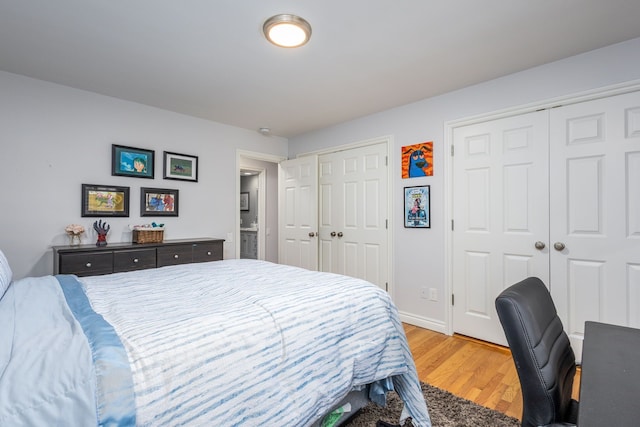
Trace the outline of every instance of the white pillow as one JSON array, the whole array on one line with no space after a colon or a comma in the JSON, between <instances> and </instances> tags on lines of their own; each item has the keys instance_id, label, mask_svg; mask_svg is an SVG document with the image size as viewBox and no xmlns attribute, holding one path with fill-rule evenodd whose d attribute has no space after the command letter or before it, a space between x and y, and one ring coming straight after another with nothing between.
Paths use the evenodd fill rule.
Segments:
<instances>
[{"instance_id":1,"label":"white pillow","mask_svg":"<svg viewBox=\"0 0 640 427\"><path fill-rule=\"evenodd\" d=\"M0 249L0 298L2 298L12 280L12 272L10 267L8 261L2 251Z\"/></svg>"}]
</instances>

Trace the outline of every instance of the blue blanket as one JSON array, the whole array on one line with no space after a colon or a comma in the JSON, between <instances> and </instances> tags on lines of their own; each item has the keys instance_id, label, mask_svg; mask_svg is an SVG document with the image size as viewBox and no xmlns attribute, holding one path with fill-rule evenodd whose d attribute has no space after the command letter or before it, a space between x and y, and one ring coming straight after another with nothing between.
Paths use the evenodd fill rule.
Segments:
<instances>
[{"instance_id":1,"label":"blue blanket","mask_svg":"<svg viewBox=\"0 0 640 427\"><path fill-rule=\"evenodd\" d=\"M41 278L28 278L13 282L0 302L0 422L1 426L130 426L135 425L135 410L131 374L125 350L110 325L92 310L80 285L74 277L60 275L59 280L49 276Z\"/></svg>"}]
</instances>

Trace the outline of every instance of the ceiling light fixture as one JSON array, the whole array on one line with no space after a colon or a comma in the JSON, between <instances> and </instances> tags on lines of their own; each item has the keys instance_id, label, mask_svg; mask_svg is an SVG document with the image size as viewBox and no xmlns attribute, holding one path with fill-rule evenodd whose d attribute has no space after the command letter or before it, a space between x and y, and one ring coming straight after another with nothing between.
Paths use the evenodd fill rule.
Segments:
<instances>
[{"instance_id":1,"label":"ceiling light fixture","mask_svg":"<svg viewBox=\"0 0 640 427\"><path fill-rule=\"evenodd\" d=\"M268 41L278 46L283 47L293 48L301 46L307 43L311 36L311 26L306 20L298 16L290 14L278 14L266 20L263 26L263 32Z\"/></svg>"}]
</instances>

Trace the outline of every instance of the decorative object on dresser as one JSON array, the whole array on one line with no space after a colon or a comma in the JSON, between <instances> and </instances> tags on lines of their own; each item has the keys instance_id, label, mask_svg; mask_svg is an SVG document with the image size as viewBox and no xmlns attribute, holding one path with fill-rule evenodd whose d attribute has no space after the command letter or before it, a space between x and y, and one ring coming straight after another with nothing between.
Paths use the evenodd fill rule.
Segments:
<instances>
[{"instance_id":1,"label":"decorative object on dresser","mask_svg":"<svg viewBox=\"0 0 640 427\"><path fill-rule=\"evenodd\" d=\"M70 245L80 245L81 241L80 235L85 232L84 226L77 224L71 224L65 227L65 233L69 236L70 240Z\"/></svg>"},{"instance_id":2,"label":"decorative object on dresser","mask_svg":"<svg viewBox=\"0 0 640 427\"><path fill-rule=\"evenodd\" d=\"M163 164L163 175L164 179L183 180L197 182L198 180L198 157L190 155L170 152L163 152L164 159Z\"/></svg>"},{"instance_id":3,"label":"decorative object on dresser","mask_svg":"<svg viewBox=\"0 0 640 427\"><path fill-rule=\"evenodd\" d=\"M106 247L97 247L93 245L67 246L53 246L54 262L54 274L74 274L80 276L100 275L121 272L154 268L187 263L215 261L223 259L223 239L205 238L189 239L167 240L163 242L142 244L136 243L113 243Z\"/></svg>"},{"instance_id":4,"label":"decorative object on dresser","mask_svg":"<svg viewBox=\"0 0 640 427\"><path fill-rule=\"evenodd\" d=\"M112 176L124 176L153 179L155 166L155 150L150 150L112 144Z\"/></svg>"},{"instance_id":5,"label":"decorative object on dresser","mask_svg":"<svg viewBox=\"0 0 640 427\"><path fill-rule=\"evenodd\" d=\"M110 226L105 222L101 220L94 222L93 227L98 235L97 239L96 246L107 246L106 236L109 230L110 230Z\"/></svg>"},{"instance_id":6,"label":"decorative object on dresser","mask_svg":"<svg viewBox=\"0 0 640 427\"><path fill-rule=\"evenodd\" d=\"M143 187L139 190L141 195L140 202L140 216L178 216L179 198L179 190L174 189L147 188Z\"/></svg>"},{"instance_id":7,"label":"decorative object on dresser","mask_svg":"<svg viewBox=\"0 0 640 427\"><path fill-rule=\"evenodd\" d=\"M129 217L129 187L96 185L90 184L82 184L82 200L81 204L82 208L81 217L111 216L112 217Z\"/></svg>"},{"instance_id":8,"label":"decorative object on dresser","mask_svg":"<svg viewBox=\"0 0 640 427\"><path fill-rule=\"evenodd\" d=\"M159 243L163 241L164 235L164 224L157 224L154 222L150 224L131 226L129 227L132 231L132 243Z\"/></svg>"}]
</instances>

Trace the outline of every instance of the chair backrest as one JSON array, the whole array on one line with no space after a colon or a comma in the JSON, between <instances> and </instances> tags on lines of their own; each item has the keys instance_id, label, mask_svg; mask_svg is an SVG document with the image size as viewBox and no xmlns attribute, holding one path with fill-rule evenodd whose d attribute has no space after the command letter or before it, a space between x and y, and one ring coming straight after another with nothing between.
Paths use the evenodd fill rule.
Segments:
<instances>
[{"instance_id":1,"label":"chair backrest","mask_svg":"<svg viewBox=\"0 0 640 427\"><path fill-rule=\"evenodd\" d=\"M575 410L573 406L577 403L571 399L573 382L576 369L574 354L550 294L543 282L538 278L530 277L505 289L495 300L498 315L503 328L515 363L521 386L523 397L523 408L522 427L549 425L555 422L575 422Z\"/></svg>"}]
</instances>

